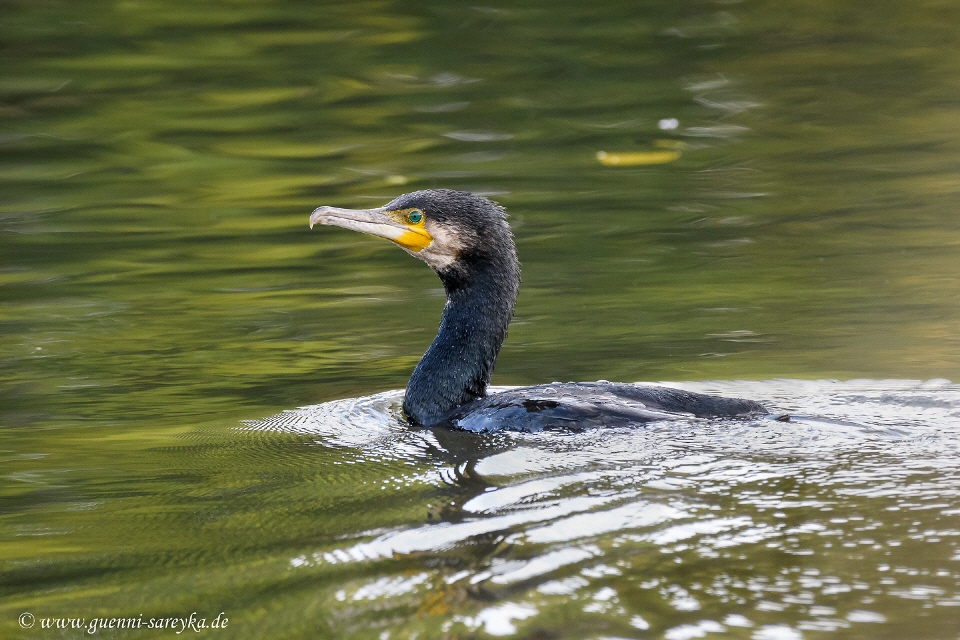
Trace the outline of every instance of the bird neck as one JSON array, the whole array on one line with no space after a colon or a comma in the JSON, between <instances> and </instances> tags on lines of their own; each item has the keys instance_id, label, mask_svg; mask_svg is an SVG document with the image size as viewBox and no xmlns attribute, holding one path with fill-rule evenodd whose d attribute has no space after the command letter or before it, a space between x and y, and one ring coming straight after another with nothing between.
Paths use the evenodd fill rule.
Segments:
<instances>
[{"instance_id":1,"label":"bird neck","mask_svg":"<svg viewBox=\"0 0 960 640\"><path fill-rule=\"evenodd\" d=\"M468 271L459 269L439 273L447 294L447 301L443 311L437 336L418 363L407 385L403 408L408 418L417 423L428 426L442 421L462 405L484 396L500 349L512 317L519 284L519 273L515 253L511 252L505 259L486 264L472 265Z\"/></svg>"}]
</instances>

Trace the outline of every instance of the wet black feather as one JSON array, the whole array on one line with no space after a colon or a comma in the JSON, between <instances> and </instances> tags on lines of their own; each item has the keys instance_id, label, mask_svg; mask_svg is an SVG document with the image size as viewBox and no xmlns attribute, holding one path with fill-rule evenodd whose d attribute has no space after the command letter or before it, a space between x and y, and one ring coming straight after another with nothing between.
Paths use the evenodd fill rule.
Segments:
<instances>
[{"instance_id":1,"label":"wet black feather","mask_svg":"<svg viewBox=\"0 0 960 640\"><path fill-rule=\"evenodd\" d=\"M386 209L420 208L429 220L455 239L459 249L455 261L435 269L448 295L437 336L417 365L407 385L402 409L411 421L424 426L444 424L472 431L485 432L503 429L533 431L554 427L577 429L591 426L635 424L681 416L712 417L733 417L763 414L767 411L756 402L698 394L664 387L602 382L557 384L518 388L486 397L486 389L513 313L520 282L520 271L513 238L504 209L485 197L453 190L428 190L406 194L387 204Z\"/></svg>"}]
</instances>

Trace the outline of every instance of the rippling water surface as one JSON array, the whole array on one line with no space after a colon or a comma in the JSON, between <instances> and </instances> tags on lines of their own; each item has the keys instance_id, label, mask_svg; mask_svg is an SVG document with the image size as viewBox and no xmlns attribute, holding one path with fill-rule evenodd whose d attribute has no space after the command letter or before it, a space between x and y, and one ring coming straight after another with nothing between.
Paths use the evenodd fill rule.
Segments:
<instances>
[{"instance_id":1,"label":"rippling water surface","mask_svg":"<svg viewBox=\"0 0 960 640\"><path fill-rule=\"evenodd\" d=\"M960 380L960 30L960 7L935 1L634 2L509 2L475 5L424 0L354 3L10 0L0 3L0 634L3 638L168 637L176 632L134 627L90 632L91 619L229 618L228 628L203 632L221 638L711 638L948 638L960 637L960 389L947 380ZM755 398L792 420L663 422L638 428L487 436L410 428L398 419L399 391L435 332L444 297L434 273L388 243L342 230L306 228L313 207L381 205L403 192L435 186L489 194L509 210L524 272L517 313L494 374L498 386L573 380L675 380L685 388Z\"/></svg>"},{"instance_id":2,"label":"rippling water surface","mask_svg":"<svg viewBox=\"0 0 960 640\"><path fill-rule=\"evenodd\" d=\"M338 633L346 635L381 627L404 637L418 629L456 637L479 629L491 635L574 636L698 638L712 632L757 638L795 638L832 631L842 637L951 637L960 631L960 547L960 467L960 387L943 381L778 381L686 384L685 389L759 397L774 409L792 411L791 420L662 422L638 428L597 429L582 433L505 434L481 437L442 430L411 430L396 419L399 392L302 408L249 424L252 429L313 435L318 456L370 469L370 476L358 481L388 502L407 493L417 493L424 518L399 528L364 530L304 550L288 558L292 575L331 580L326 595Z\"/></svg>"}]
</instances>

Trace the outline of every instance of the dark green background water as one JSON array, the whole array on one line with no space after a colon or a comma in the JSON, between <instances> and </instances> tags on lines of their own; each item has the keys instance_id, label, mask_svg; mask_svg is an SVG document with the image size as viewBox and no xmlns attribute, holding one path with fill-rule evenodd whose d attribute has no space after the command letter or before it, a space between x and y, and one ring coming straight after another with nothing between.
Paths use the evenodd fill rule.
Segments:
<instances>
[{"instance_id":1,"label":"dark green background water","mask_svg":"<svg viewBox=\"0 0 960 640\"><path fill-rule=\"evenodd\" d=\"M378 637L382 631L437 637L484 626L442 626L510 596L467 592L444 600L440 588L411 587L404 603L346 607L333 595L357 576L327 567L304 576L290 573L289 559L344 540L464 515L436 514L437 495L462 505L458 487L438 481L435 468L451 464L418 447L410 454L390 440L383 460L321 443L311 435L237 430L239 422L292 407L400 388L434 333L444 297L431 271L388 243L340 230L306 228L316 205L370 206L419 188L446 187L490 194L511 212L524 278L516 316L493 380L503 385L569 380L960 378L960 7L948 2L504 2L487 6L445 2L112 2L0 1L0 628L5 637L81 637L19 628L16 615L126 616L228 612L232 628L216 637ZM647 616L651 630L607 629L571 599L521 632L549 637L661 637L687 618L644 614L641 600L625 613ZM892 636L920 629L930 638L957 637L956 608L896 597L886 611ZM442 555L353 569L372 581L460 564ZM679 159L651 164L605 167L596 153L646 154L679 149ZM791 394L761 387L747 389L782 401L783 410L810 409L817 386ZM946 485L924 490L956 507L959 493L949 455L935 466ZM502 540L484 555L467 569L480 577ZM767 621L797 626L802 606ZM378 487L401 476L398 492L385 499ZM759 630L727 625L726 633L748 637ZM584 469L607 459L601 448Z\"/></svg>"}]
</instances>

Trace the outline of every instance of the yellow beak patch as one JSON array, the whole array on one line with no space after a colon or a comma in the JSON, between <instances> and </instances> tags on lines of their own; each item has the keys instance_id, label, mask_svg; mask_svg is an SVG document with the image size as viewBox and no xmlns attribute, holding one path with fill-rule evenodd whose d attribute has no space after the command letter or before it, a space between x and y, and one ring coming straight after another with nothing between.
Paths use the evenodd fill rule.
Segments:
<instances>
[{"instance_id":1,"label":"yellow beak patch","mask_svg":"<svg viewBox=\"0 0 960 640\"><path fill-rule=\"evenodd\" d=\"M405 227L399 235L390 239L397 244L406 249L416 253L429 246L434 239L424 226L425 218L420 210L412 209L402 209L384 213L389 217ZM412 212L420 213L418 222L411 222L410 217Z\"/></svg>"}]
</instances>

